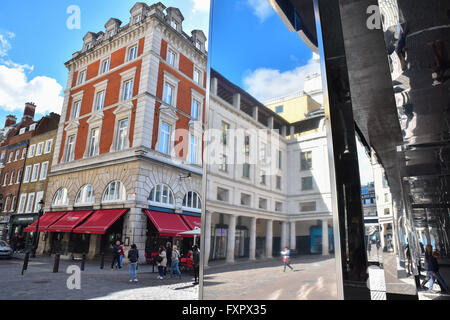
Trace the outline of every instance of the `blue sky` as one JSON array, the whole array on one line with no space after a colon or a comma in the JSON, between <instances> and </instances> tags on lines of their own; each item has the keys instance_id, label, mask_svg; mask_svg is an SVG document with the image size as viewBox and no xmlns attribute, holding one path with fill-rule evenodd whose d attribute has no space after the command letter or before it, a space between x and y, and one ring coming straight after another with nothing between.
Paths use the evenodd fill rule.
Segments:
<instances>
[{"instance_id":1,"label":"blue sky","mask_svg":"<svg viewBox=\"0 0 450 320\"><path fill-rule=\"evenodd\" d=\"M39 115L35 119L51 111L60 113L63 94L67 81L67 71L63 63L71 58L72 53L81 49L83 36L89 31L95 32L104 31L104 25L110 17L119 18L125 26L129 21L129 11L137 1L133 0L51 0L2 1L0 13L0 126L3 126L7 114L15 114L20 121L22 115L24 102L29 101L37 102ZM180 8L185 18L184 27L185 32L189 34L192 29L202 29L208 35L209 15L209 0L163 0L163 4ZM67 12L67 8L72 5L76 5L80 8L81 18L81 28L72 30L67 28L66 23L70 16ZM145 1L150 5L159 1Z\"/></svg>"}]
</instances>

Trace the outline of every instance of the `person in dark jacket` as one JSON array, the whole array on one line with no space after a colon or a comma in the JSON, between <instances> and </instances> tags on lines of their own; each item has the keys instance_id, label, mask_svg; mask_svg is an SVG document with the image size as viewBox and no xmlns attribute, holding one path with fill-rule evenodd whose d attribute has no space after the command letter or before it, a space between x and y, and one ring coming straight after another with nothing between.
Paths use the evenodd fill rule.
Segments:
<instances>
[{"instance_id":1,"label":"person in dark jacket","mask_svg":"<svg viewBox=\"0 0 450 320\"><path fill-rule=\"evenodd\" d=\"M167 242L166 247L166 252L167 264L164 270L164 275L166 276L168 272L170 272L172 261L172 244L169 242Z\"/></svg>"},{"instance_id":2,"label":"person in dark jacket","mask_svg":"<svg viewBox=\"0 0 450 320\"><path fill-rule=\"evenodd\" d=\"M430 278L429 290L432 291L435 279L436 280L438 280L440 286L442 291L447 294L449 293L448 287L444 280L440 274L439 271L439 267L438 260L437 260L440 256L438 252L434 252L431 256L428 261L428 275Z\"/></svg>"},{"instance_id":3,"label":"person in dark jacket","mask_svg":"<svg viewBox=\"0 0 450 320\"><path fill-rule=\"evenodd\" d=\"M200 258L200 251L197 245L194 245L193 250L193 260L194 278L194 283L192 284L196 285L199 284L199 276Z\"/></svg>"},{"instance_id":4,"label":"person in dark jacket","mask_svg":"<svg viewBox=\"0 0 450 320\"><path fill-rule=\"evenodd\" d=\"M131 249L128 253L129 264L129 268L130 282L138 282L136 270L137 270L137 266L139 258L139 252L136 245L134 243L131 247Z\"/></svg>"},{"instance_id":5,"label":"person in dark jacket","mask_svg":"<svg viewBox=\"0 0 450 320\"><path fill-rule=\"evenodd\" d=\"M111 269L114 269L115 267L119 269L121 269L120 260L120 256L121 250L120 245L120 241L118 241L114 244L113 245L113 260L111 265Z\"/></svg>"}]
</instances>

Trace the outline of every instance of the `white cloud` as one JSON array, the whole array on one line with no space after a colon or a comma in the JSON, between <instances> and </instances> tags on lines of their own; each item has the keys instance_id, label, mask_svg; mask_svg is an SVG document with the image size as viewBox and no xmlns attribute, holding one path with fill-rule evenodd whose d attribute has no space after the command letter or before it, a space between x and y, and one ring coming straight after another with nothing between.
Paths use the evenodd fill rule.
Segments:
<instances>
[{"instance_id":1,"label":"white cloud","mask_svg":"<svg viewBox=\"0 0 450 320\"><path fill-rule=\"evenodd\" d=\"M60 113L64 99L61 95L63 92L63 88L55 79L44 76L38 76L28 80L27 71L30 73L34 70L34 67L27 64L20 64L12 61L8 56L8 52L11 48L11 43L7 40L15 38L15 34L8 31L0 34L0 108L10 112L21 112L26 102L34 102L37 106L36 114L44 114L48 112L53 112Z\"/></svg>"},{"instance_id":2,"label":"white cloud","mask_svg":"<svg viewBox=\"0 0 450 320\"><path fill-rule=\"evenodd\" d=\"M247 4L251 6L253 10L253 14L257 16L262 24L269 16L270 16L275 12L267 0L247 0Z\"/></svg>"},{"instance_id":3,"label":"white cloud","mask_svg":"<svg viewBox=\"0 0 450 320\"><path fill-rule=\"evenodd\" d=\"M195 14L195 12L200 11L209 12L210 8L210 0L191 0L192 3L193 1L193 8L192 10Z\"/></svg>"},{"instance_id":4,"label":"white cloud","mask_svg":"<svg viewBox=\"0 0 450 320\"><path fill-rule=\"evenodd\" d=\"M63 88L55 79L43 76L39 76L32 79L28 80L24 69L19 67L17 68L14 67L10 68L0 64L0 105L3 109L11 112L22 111L26 102L34 102L37 106L36 113L43 114L51 112L61 113L64 98L61 95Z\"/></svg>"},{"instance_id":5,"label":"white cloud","mask_svg":"<svg viewBox=\"0 0 450 320\"><path fill-rule=\"evenodd\" d=\"M304 89L304 80L307 75L315 73L320 73L320 64L317 60L311 59L307 65L301 66L289 71L281 72L278 70L266 68L261 68L246 74L243 81L246 91L262 102L275 98L301 91Z\"/></svg>"}]
</instances>

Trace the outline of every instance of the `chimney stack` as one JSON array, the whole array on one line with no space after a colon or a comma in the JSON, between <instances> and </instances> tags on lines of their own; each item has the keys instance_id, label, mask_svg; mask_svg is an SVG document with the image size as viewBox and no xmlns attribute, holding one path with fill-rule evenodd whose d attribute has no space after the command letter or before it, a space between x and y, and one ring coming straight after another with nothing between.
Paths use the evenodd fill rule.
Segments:
<instances>
[{"instance_id":1,"label":"chimney stack","mask_svg":"<svg viewBox=\"0 0 450 320\"><path fill-rule=\"evenodd\" d=\"M27 119L34 121L35 112L36 108L36 106L35 104L30 102L31 103L27 103L26 102L24 111L23 120Z\"/></svg>"},{"instance_id":2,"label":"chimney stack","mask_svg":"<svg viewBox=\"0 0 450 320\"><path fill-rule=\"evenodd\" d=\"M17 122L17 120L16 116L12 115L8 115L6 118L5 124L5 128L8 127L15 125Z\"/></svg>"}]
</instances>

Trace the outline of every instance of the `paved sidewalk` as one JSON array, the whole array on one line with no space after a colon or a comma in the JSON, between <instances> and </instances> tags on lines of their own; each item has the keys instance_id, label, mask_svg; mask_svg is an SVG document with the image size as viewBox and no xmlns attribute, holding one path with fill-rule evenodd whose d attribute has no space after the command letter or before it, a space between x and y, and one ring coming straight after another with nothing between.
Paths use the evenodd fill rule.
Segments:
<instances>
[{"instance_id":1,"label":"paved sidewalk","mask_svg":"<svg viewBox=\"0 0 450 320\"><path fill-rule=\"evenodd\" d=\"M304 256L292 259L293 272L288 268L284 274L281 259L275 259L252 262L248 261L240 261L232 266L221 263L214 263L205 271L204 282L204 300L211 300L328 300L337 300L335 258L325 258L318 256Z\"/></svg>"},{"instance_id":2,"label":"paved sidewalk","mask_svg":"<svg viewBox=\"0 0 450 320\"><path fill-rule=\"evenodd\" d=\"M23 261L20 257L10 260L0 260L0 300L198 300L199 293L198 286L192 285L193 279L191 272L184 274L181 280L177 278L161 280L157 279L157 273L152 273L152 265L140 265L138 272L139 283L130 283L127 264L120 270L112 270L109 263L105 261L105 269L101 271L99 261L86 262L85 272L81 272L81 290L69 290L67 284L70 275L65 272L69 266L82 266L80 261L65 261L61 260L58 274L53 273L53 266L54 258L44 257L39 257L30 260L27 272L21 276Z\"/></svg>"}]
</instances>

